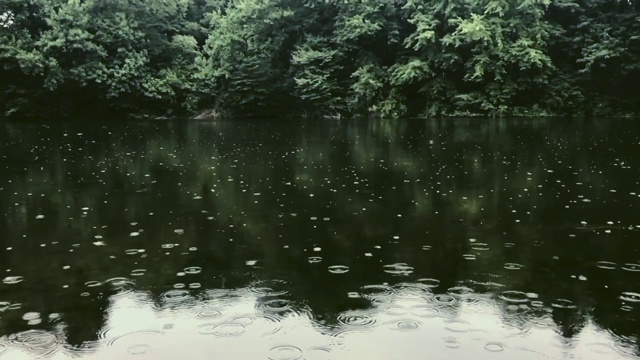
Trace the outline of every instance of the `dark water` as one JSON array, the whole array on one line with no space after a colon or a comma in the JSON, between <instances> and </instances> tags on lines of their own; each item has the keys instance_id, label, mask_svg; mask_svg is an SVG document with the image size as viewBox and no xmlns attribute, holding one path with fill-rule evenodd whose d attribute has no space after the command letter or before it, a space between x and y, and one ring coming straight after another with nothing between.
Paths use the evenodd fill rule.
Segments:
<instances>
[{"instance_id":1,"label":"dark water","mask_svg":"<svg viewBox=\"0 0 640 360\"><path fill-rule=\"evenodd\" d=\"M0 337L0 358L183 359L640 359L640 125L624 120L419 121L385 122L179 122L74 124L0 123Z\"/></svg>"}]
</instances>

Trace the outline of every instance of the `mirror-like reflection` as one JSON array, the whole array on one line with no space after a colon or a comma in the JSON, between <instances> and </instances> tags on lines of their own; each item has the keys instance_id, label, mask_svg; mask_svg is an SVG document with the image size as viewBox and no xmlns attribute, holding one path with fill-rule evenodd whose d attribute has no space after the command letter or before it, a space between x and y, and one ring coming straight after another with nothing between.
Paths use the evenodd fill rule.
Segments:
<instances>
[{"instance_id":1,"label":"mirror-like reflection","mask_svg":"<svg viewBox=\"0 0 640 360\"><path fill-rule=\"evenodd\" d=\"M637 209L640 204L640 135L637 123L623 120L450 120L281 122L277 121L104 123L96 124L0 123L0 355L12 359L29 358L254 359L394 359L398 358L557 359L640 359L640 220Z\"/></svg>"}]
</instances>

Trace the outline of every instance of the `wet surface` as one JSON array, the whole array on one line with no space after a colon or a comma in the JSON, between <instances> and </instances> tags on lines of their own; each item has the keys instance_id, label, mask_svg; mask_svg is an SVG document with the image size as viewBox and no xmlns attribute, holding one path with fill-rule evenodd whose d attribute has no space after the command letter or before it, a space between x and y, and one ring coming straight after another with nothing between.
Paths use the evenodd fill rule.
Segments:
<instances>
[{"instance_id":1,"label":"wet surface","mask_svg":"<svg viewBox=\"0 0 640 360\"><path fill-rule=\"evenodd\" d=\"M555 120L486 120L330 122L287 122L283 121L106 123L94 124L0 123L0 358L195 359L640 359L640 133L636 122L623 120Z\"/></svg>"}]
</instances>

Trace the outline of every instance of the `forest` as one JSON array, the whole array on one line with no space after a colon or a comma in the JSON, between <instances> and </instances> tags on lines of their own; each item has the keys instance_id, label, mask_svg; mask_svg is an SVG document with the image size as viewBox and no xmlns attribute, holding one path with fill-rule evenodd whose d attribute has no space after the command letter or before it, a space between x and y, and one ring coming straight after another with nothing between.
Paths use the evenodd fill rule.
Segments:
<instances>
[{"instance_id":1,"label":"forest","mask_svg":"<svg viewBox=\"0 0 640 360\"><path fill-rule=\"evenodd\" d=\"M640 112L640 0L200 0L0 0L0 113L6 118L129 116L178 117L261 117L286 116L327 117L374 117L383 118L466 116L497 117L532 116L634 116Z\"/></svg>"}]
</instances>

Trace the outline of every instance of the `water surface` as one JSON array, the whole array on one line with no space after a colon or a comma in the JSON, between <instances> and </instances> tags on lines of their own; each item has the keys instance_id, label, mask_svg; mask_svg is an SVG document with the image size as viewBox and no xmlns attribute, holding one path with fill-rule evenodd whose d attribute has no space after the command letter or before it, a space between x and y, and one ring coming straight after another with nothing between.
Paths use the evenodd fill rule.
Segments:
<instances>
[{"instance_id":1,"label":"water surface","mask_svg":"<svg viewBox=\"0 0 640 360\"><path fill-rule=\"evenodd\" d=\"M14 359L320 359L640 359L640 135L637 123L625 120L547 120L341 121L279 121L90 123L0 123L0 319L0 357Z\"/></svg>"}]
</instances>

